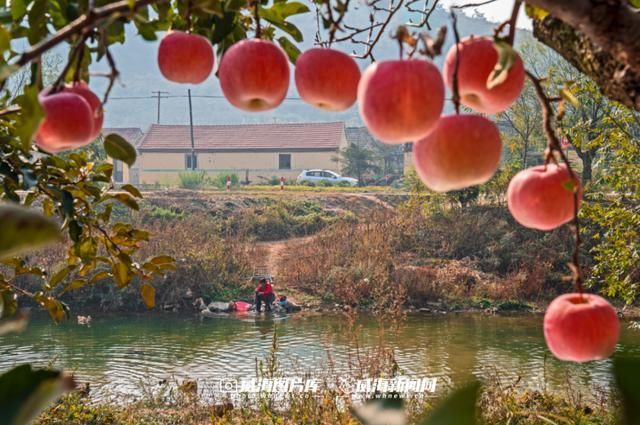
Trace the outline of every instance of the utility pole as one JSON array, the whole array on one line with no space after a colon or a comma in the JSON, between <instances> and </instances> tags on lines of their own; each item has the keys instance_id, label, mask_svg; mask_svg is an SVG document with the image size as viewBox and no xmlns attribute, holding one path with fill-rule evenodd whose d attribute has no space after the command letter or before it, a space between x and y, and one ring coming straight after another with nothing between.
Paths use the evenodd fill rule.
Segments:
<instances>
[{"instance_id":1,"label":"utility pole","mask_svg":"<svg viewBox=\"0 0 640 425\"><path fill-rule=\"evenodd\" d=\"M160 124L160 120L161 100L163 98L167 98L167 97L162 95L167 94L168 96L169 92L163 91L152 91L152 94L156 95L157 99L157 124Z\"/></svg>"},{"instance_id":2,"label":"utility pole","mask_svg":"<svg viewBox=\"0 0 640 425\"><path fill-rule=\"evenodd\" d=\"M195 151L194 136L193 123L192 104L191 95L191 91L192 90L188 89L188 101L189 107L190 129L191 151L191 169L194 170L196 169L195 164L196 158Z\"/></svg>"}]
</instances>

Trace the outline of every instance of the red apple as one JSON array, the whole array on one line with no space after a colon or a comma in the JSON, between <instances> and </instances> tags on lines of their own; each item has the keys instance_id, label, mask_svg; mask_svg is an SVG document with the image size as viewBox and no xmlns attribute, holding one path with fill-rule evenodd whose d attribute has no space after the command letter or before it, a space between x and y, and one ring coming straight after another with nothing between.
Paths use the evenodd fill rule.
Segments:
<instances>
[{"instance_id":1,"label":"red apple","mask_svg":"<svg viewBox=\"0 0 640 425\"><path fill-rule=\"evenodd\" d=\"M459 42L458 88L462 104L479 112L489 114L495 114L503 111L510 107L519 96L522 90L525 76L523 63L520 56L516 54L516 59L509 71L505 81L491 89L487 89L487 81L498 60L498 53L495 48L493 40L487 38L469 37ZM454 44L446 56L443 72L446 84L451 90L453 86L453 76L456 60L456 47Z\"/></svg>"},{"instance_id":2,"label":"red apple","mask_svg":"<svg viewBox=\"0 0 640 425\"><path fill-rule=\"evenodd\" d=\"M358 86L358 99L360 114L365 124L373 135L384 142L391 143L401 143L418 140L424 137L433 129L441 114L444 104L444 87L440 73L432 63L425 60L410 59L412 60L395 60L372 63L364 72Z\"/></svg>"},{"instance_id":3,"label":"red apple","mask_svg":"<svg viewBox=\"0 0 640 425\"><path fill-rule=\"evenodd\" d=\"M79 95L85 99L89 104L92 110L92 114L94 122L91 138L93 140L97 138L101 132L103 124L104 118L102 103L96 94L91 91L85 81L78 81L64 87L64 91L71 92Z\"/></svg>"},{"instance_id":4,"label":"red apple","mask_svg":"<svg viewBox=\"0 0 640 425\"><path fill-rule=\"evenodd\" d=\"M184 83L199 84L206 80L210 75L214 65L214 57L213 48L209 40L203 36L177 31L170 31L161 40L158 51L158 65L163 76L168 80L179 83Z\"/></svg>"},{"instance_id":5,"label":"red apple","mask_svg":"<svg viewBox=\"0 0 640 425\"><path fill-rule=\"evenodd\" d=\"M441 117L435 128L428 136L414 144L413 151L416 171L426 186L435 191L442 192L461 189L486 182L493 176L498 167L502 150L502 144L499 131L494 123L482 116L465 114Z\"/></svg>"},{"instance_id":6,"label":"red apple","mask_svg":"<svg viewBox=\"0 0 640 425\"><path fill-rule=\"evenodd\" d=\"M544 319L544 333L547 344L550 350L558 359L579 362L604 359L610 356L615 350L620 331L619 324L615 309L602 297L590 294L569 293L554 299L547 309Z\"/></svg>"},{"instance_id":7,"label":"red apple","mask_svg":"<svg viewBox=\"0 0 640 425\"><path fill-rule=\"evenodd\" d=\"M48 95L48 90L44 90L39 96L39 101L45 113L45 117L41 122L35 137L35 143L44 150L51 153L56 153L81 147L91 142L95 121L91 106L81 95L67 91L63 91Z\"/></svg>"},{"instance_id":8,"label":"red apple","mask_svg":"<svg viewBox=\"0 0 640 425\"><path fill-rule=\"evenodd\" d=\"M298 57L295 68L295 81L297 89L303 101L324 110L331 111L340 111L345 110L352 106L356 99L358 83L360 79L360 70L354 59L348 55L340 51L323 48L312 48Z\"/></svg>"},{"instance_id":9,"label":"red apple","mask_svg":"<svg viewBox=\"0 0 640 425\"><path fill-rule=\"evenodd\" d=\"M289 66L287 58L283 50L271 41L258 39L247 39L234 44L222 57L218 73L223 94L230 103L240 109L257 112L275 108L283 102L289 86Z\"/></svg>"},{"instance_id":10,"label":"red apple","mask_svg":"<svg viewBox=\"0 0 640 425\"><path fill-rule=\"evenodd\" d=\"M578 208L581 202L582 193L579 181L575 175L571 173L565 165L548 164L537 166L521 171L513 177L508 186L507 195L508 207L513 217L521 224L526 227L542 230L550 230L558 227L572 220L574 215L574 191L578 190Z\"/></svg>"}]
</instances>

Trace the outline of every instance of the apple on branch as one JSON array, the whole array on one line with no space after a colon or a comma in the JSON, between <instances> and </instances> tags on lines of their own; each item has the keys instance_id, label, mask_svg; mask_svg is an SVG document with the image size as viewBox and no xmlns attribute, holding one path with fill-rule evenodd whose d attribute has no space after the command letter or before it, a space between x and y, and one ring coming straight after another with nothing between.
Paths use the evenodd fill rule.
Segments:
<instances>
[{"instance_id":1,"label":"apple on branch","mask_svg":"<svg viewBox=\"0 0 640 425\"><path fill-rule=\"evenodd\" d=\"M579 362L605 359L611 355L615 350L620 331L619 323L615 309L603 298L597 295L591 294L570 293L559 296L548 306L544 319L544 336L550 350L558 359Z\"/></svg>"},{"instance_id":2,"label":"apple on branch","mask_svg":"<svg viewBox=\"0 0 640 425\"><path fill-rule=\"evenodd\" d=\"M568 169L565 164L552 164L542 165L523 170L516 174L509 183L507 194L508 207L513 217L521 224L526 227L542 230L551 230L571 221L575 211L574 192L577 192L579 209L582 197L582 193L579 181L573 172Z\"/></svg>"},{"instance_id":3,"label":"apple on branch","mask_svg":"<svg viewBox=\"0 0 640 425\"><path fill-rule=\"evenodd\" d=\"M161 40L158 50L158 65L163 76L168 80L179 83L186 83L197 84L201 83L207 79L211 73L214 65L214 58L213 47L207 38L199 35L178 31L170 31Z\"/></svg>"},{"instance_id":4,"label":"apple on branch","mask_svg":"<svg viewBox=\"0 0 640 425\"><path fill-rule=\"evenodd\" d=\"M460 103L478 112L488 114L495 114L508 109L519 96L523 88L525 75L523 61L515 51L511 52L513 62L506 73L495 86L490 87L489 81L499 60L499 55L493 40L488 38L471 36L461 40L457 50L454 44L446 55L443 71L445 81L449 89L453 88L453 79L456 66L456 57L458 64L457 80Z\"/></svg>"},{"instance_id":5,"label":"apple on branch","mask_svg":"<svg viewBox=\"0 0 640 425\"><path fill-rule=\"evenodd\" d=\"M439 71L430 61L415 59L408 60L392 60L372 63L363 73L358 86L358 101L360 114L365 124L372 134L383 142L397 144L422 139L435 127L444 106L444 85Z\"/></svg>"},{"instance_id":6,"label":"apple on branch","mask_svg":"<svg viewBox=\"0 0 640 425\"><path fill-rule=\"evenodd\" d=\"M326 111L343 111L352 106L356 100L358 83L361 75L359 67L352 57L342 52L326 48L311 48L298 57L295 68L295 79L296 87L303 101Z\"/></svg>"},{"instance_id":7,"label":"apple on branch","mask_svg":"<svg viewBox=\"0 0 640 425\"><path fill-rule=\"evenodd\" d=\"M494 175L499 165L502 149L502 144L499 131L494 123L482 116L466 114L459 114L441 117L433 131L426 137L414 144L413 149L416 170L419 176L426 186L435 191L442 192L461 189L474 185L485 183Z\"/></svg>"},{"instance_id":8,"label":"apple on branch","mask_svg":"<svg viewBox=\"0 0 640 425\"><path fill-rule=\"evenodd\" d=\"M222 91L225 97L231 104L240 109L253 112L262 111L273 109L280 105L286 96L289 85L290 76L288 59L283 50L271 41L259 39L247 39L234 44L223 56L220 62L218 74Z\"/></svg>"}]
</instances>

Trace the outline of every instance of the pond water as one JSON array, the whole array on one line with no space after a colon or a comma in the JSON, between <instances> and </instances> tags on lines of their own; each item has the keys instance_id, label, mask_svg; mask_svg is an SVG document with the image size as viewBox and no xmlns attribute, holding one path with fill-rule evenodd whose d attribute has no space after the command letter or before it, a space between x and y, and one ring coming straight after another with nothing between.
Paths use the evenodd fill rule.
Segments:
<instances>
[{"instance_id":1,"label":"pond water","mask_svg":"<svg viewBox=\"0 0 640 425\"><path fill-rule=\"evenodd\" d=\"M374 318L362 317L357 321L357 332L351 332L346 320L340 316L291 316L284 318L228 317L206 318L148 314L147 315L94 317L90 328L70 322L56 325L47 318L32 318L26 332L0 337L0 371L28 362L43 366L50 364L73 371L79 380L91 382L92 397L101 398L135 396L163 380L197 379L199 386L214 385L221 378L256 377L256 361L267 358L272 346L274 331L277 336L277 356L281 373L292 376L305 372L346 373L353 369L356 352L374 348L379 344L381 336L379 324ZM394 348L396 360L403 375L438 378L439 388L476 376L482 379L498 374L504 382L510 383L521 377L520 385L539 389L564 390L569 382L573 389L591 393L595 390L607 391L612 379L610 361L573 364L560 362L551 357L545 345L541 328L542 316L493 316L477 314L451 314L439 316L409 316L396 332L384 331L385 345ZM640 332L624 326L618 349L640 356Z\"/></svg>"}]
</instances>

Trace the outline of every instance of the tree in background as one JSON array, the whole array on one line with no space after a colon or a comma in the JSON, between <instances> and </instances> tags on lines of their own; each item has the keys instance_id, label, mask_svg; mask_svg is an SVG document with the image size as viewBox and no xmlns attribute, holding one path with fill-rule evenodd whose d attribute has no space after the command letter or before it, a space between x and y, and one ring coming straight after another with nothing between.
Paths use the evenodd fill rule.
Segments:
<instances>
[{"instance_id":1,"label":"tree in background","mask_svg":"<svg viewBox=\"0 0 640 425\"><path fill-rule=\"evenodd\" d=\"M379 165L379 159L373 150L355 143L351 143L340 150L337 158L333 160L342 164L341 172L348 176L354 176L358 179L358 183L361 187L364 183L363 178L370 173L378 173L382 170Z\"/></svg>"}]
</instances>

